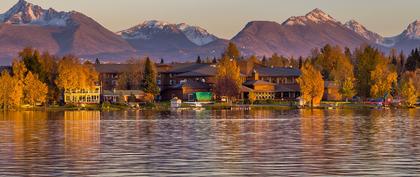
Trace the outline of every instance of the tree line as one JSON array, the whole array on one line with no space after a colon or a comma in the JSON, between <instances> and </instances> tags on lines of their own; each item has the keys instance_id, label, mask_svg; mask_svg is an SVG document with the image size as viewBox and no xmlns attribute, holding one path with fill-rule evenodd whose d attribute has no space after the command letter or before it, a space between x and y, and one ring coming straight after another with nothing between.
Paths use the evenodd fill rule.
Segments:
<instances>
[{"instance_id":1,"label":"tree line","mask_svg":"<svg viewBox=\"0 0 420 177\"><path fill-rule=\"evenodd\" d=\"M406 105L413 106L420 95L420 58L419 49L414 49L407 58L403 53L397 54L395 49L391 50L390 54L387 56L378 49L368 45L363 45L351 51L348 47L343 49L338 46L326 45L320 49L316 49L312 50L311 55L306 58L300 57L296 59L292 57L286 57L275 54L268 58L264 56L261 60L254 56L244 58L240 53L235 44L230 42L218 63L217 78L217 82L215 86L215 93L220 96L224 96L232 98L239 96L241 85L241 72L247 74L247 68L251 69L256 65L261 65L269 67L286 67L299 68L303 74L297 81L300 86L302 95L302 99L311 105L318 105L323 97L326 82L330 83L337 88L330 93L333 100L347 100L357 96L361 99L372 98L386 98L393 97L402 99Z\"/></svg>"},{"instance_id":2,"label":"tree line","mask_svg":"<svg viewBox=\"0 0 420 177\"><path fill-rule=\"evenodd\" d=\"M93 64L89 61L83 62L77 57L70 55L59 57L52 55L47 52L41 53L37 50L30 48L24 48L13 61L11 74L7 71L2 72L0 78L0 108L7 109L17 108L24 104L34 106L37 104L43 105L56 104L60 102L62 94L65 90L74 90L91 89L99 83L99 75L96 71ZM123 74L123 78L128 80L120 79L121 85L121 89L128 89L139 83L147 94L146 97L152 101L159 91L156 81L157 72L153 62L148 58L143 61L139 62L140 65L134 65L133 70L138 70L137 66L141 68L141 76L133 77L129 71ZM137 60L132 60L132 62L137 62ZM134 74L138 74L136 71Z\"/></svg>"}]
</instances>

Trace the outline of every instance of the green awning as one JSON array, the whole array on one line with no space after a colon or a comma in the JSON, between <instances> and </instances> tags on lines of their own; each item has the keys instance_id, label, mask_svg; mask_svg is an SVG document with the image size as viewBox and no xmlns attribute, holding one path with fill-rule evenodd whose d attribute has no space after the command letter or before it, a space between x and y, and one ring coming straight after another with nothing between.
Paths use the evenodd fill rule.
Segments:
<instances>
[{"instance_id":1,"label":"green awning","mask_svg":"<svg viewBox=\"0 0 420 177\"><path fill-rule=\"evenodd\" d=\"M198 101L211 101L212 99L212 93L210 92L196 92L195 91L194 96L197 102Z\"/></svg>"}]
</instances>

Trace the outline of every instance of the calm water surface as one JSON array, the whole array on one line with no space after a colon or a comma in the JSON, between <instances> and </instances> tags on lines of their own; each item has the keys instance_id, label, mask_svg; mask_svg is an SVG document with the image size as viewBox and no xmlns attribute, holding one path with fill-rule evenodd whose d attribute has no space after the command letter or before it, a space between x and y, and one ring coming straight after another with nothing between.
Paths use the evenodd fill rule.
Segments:
<instances>
[{"instance_id":1,"label":"calm water surface","mask_svg":"<svg viewBox=\"0 0 420 177\"><path fill-rule=\"evenodd\" d=\"M0 176L157 176L339 176L420 176L420 110L290 110L286 111L255 110L251 111L216 111L122 112L69 111L63 112L16 112L0 113Z\"/></svg>"}]
</instances>

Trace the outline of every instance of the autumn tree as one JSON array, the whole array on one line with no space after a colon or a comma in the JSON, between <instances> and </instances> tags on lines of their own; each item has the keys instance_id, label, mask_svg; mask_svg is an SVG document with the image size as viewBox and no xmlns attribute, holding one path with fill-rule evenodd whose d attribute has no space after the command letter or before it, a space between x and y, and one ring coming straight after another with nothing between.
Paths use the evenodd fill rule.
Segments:
<instances>
[{"instance_id":1,"label":"autumn tree","mask_svg":"<svg viewBox=\"0 0 420 177\"><path fill-rule=\"evenodd\" d=\"M278 54L276 53L274 54L270 57L266 63L266 66L272 67L270 66L277 67L288 67L290 66L290 62L287 58L282 56L278 56Z\"/></svg>"},{"instance_id":2,"label":"autumn tree","mask_svg":"<svg viewBox=\"0 0 420 177\"><path fill-rule=\"evenodd\" d=\"M256 94L253 92L249 92L248 97L248 99L251 105L253 105L256 100L257 100Z\"/></svg>"},{"instance_id":3,"label":"autumn tree","mask_svg":"<svg viewBox=\"0 0 420 177\"><path fill-rule=\"evenodd\" d=\"M21 102L23 95L22 88L22 84L20 84L18 79L14 77L10 76L10 75L7 71L3 71L1 74L0 79L0 105L4 110L9 109L16 107L18 107L21 103Z\"/></svg>"},{"instance_id":4,"label":"autumn tree","mask_svg":"<svg viewBox=\"0 0 420 177\"><path fill-rule=\"evenodd\" d=\"M364 97L370 97L371 90L372 84L372 74L371 74L379 65L384 66L384 63L386 63L386 60L382 53L377 49L374 48L370 46L363 46L360 48L356 49L354 53L356 61L356 68L357 92L359 96Z\"/></svg>"},{"instance_id":5,"label":"autumn tree","mask_svg":"<svg viewBox=\"0 0 420 177\"><path fill-rule=\"evenodd\" d=\"M383 98L385 95L390 94L393 82L394 83L396 83L397 79L397 74L394 68L389 67L387 63L382 63L378 65L377 65L375 69L371 72L370 76L372 85L371 86L370 95L375 98Z\"/></svg>"},{"instance_id":6,"label":"autumn tree","mask_svg":"<svg viewBox=\"0 0 420 177\"><path fill-rule=\"evenodd\" d=\"M160 90L157 84L157 70L153 62L148 58L146 58L144 69L144 81L143 86L144 84L144 92L152 94L154 96L158 95Z\"/></svg>"},{"instance_id":7,"label":"autumn tree","mask_svg":"<svg viewBox=\"0 0 420 177\"><path fill-rule=\"evenodd\" d=\"M224 96L229 98L231 100L238 96L239 95L242 82L240 75L240 70L238 65L235 59L231 59L226 56L222 58L218 64L217 69L216 81L215 90L216 95L220 97Z\"/></svg>"},{"instance_id":8,"label":"autumn tree","mask_svg":"<svg viewBox=\"0 0 420 177\"><path fill-rule=\"evenodd\" d=\"M223 55L224 56L226 56L230 58L231 59L239 59L240 55L241 56L240 52L235 44L231 42L229 42L228 46L225 51Z\"/></svg>"},{"instance_id":9,"label":"autumn tree","mask_svg":"<svg viewBox=\"0 0 420 177\"><path fill-rule=\"evenodd\" d=\"M117 89L124 90L136 90L140 89L142 85L142 81L144 78L144 68L145 60L141 59L131 59L127 61L127 69L121 74L117 80Z\"/></svg>"},{"instance_id":10,"label":"autumn tree","mask_svg":"<svg viewBox=\"0 0 420 177\"><path fill-rule=\"evenodd\" d=\"M23 99L25 103L29 104L34 106L37 102L42 104L46 102L46 100L48 92L48 86L39 80L37 76L32 74L31 71L30 73L29 71L24 80L24 85L23 89L24 99Z\"/></svg>"},{"instance_id":11,"label":"autumn tree","mask_svg":"<svg viewBox=\"0 0 420 177\"><path fill-rule=\"evenodd\" d=\"M302 74L297 80L298 83L301 89L302 96L301 96L305 103L309 102L311 107L315 105L319 105L324 93L324 81L320 72L320 71L310 64L305 64L302 68L301 70Z\"/></svg>"},{"instance_id":12,"label":"autumn tree","mask_svg":"<svg viewBox=\"0 0 420 177\"><path fill-rule=\"evenodd\" d=\"M58 74L57 78L55 82L59 88L63 90L72 89L89 89L93 88L98 80L98 74L95 70L92 65L81 64L79 59L72 56L64 56L58 63Z\"/></svg>"},{"instance_id":13,"label":"autumn tree","mask_svg":"<svg viewBox=\"0 0 420 177\"><path fill-rule=\"evenodd\" d=\"M410 107L414 106L417 100L418 94L415 92L417 92L415 83L416 79L416 74L413 72L406 72L402 77L402 78L399 85L399 91L400 95L403 99L405 104Z\"/></svg>"}]
</instances>

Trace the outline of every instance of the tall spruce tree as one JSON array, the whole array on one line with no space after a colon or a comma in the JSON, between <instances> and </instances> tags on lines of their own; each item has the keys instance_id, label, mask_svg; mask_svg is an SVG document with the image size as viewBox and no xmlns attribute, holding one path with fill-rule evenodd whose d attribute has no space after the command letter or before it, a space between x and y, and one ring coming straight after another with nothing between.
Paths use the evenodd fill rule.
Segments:
<instances>
[{"instance_id":1,"label":"tall spruce tree","mask_svg":"<svg viewBox=\"0 0 420 177\"><path fill-rule=\"evenodd\" d=\"M144 73L144 92L155 95L158 95L159 93L159 87L158 87L156 78L157 76L156 70L152 61L147 57L146 59Z\"/></svg>"}]
</instances>

